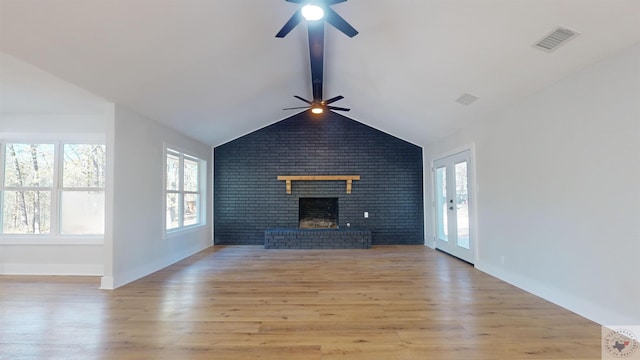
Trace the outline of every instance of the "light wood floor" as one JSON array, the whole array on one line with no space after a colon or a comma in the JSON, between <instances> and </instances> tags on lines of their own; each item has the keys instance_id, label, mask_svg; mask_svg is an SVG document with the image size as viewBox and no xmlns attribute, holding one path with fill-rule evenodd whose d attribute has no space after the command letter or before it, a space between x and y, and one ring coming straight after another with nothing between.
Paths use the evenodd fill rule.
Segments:
<instances>
[{"instance_id":1,"label":"light wood floor","mask_svg":"<svg viewBox=\"0 0 640 360\"><path fill-rule=\"evenodd\" d=\"M460 261L422 246L382 246L367 250L267 250L254 246L216 246L152 275L114 291L97 290L98 278L0 276L0 359L249 359L509 359L600 359L600 326L552 304L489 276Z\"/></svg>"}]
</instances>

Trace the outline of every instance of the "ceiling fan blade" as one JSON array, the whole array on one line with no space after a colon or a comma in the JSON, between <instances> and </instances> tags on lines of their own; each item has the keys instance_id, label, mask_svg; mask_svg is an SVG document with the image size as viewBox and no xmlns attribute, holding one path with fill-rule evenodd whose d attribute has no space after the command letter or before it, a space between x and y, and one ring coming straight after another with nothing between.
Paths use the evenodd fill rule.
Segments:
<instances>
[{"instance_id":1,"label":"ceiling fan blade","mask_svg":"<svg viewBox=\"0 0 640 360\"><path fill-rule=\"evenodd\" d=\"M331 106L326 107L331 110L346 111L350 111L350 109L348 108L339 107Z\"/></svg>"},{"instance_id":2,"label":"ceiling fan blade","mask_svg":"<svg viewBox=\"0 0 640 360\"><path fill-rule=\"evenodd\" d=\"M326 9L326 13L325 17L326 21L342 32L349 37L353 37L358 34L358 31L354 28L332 9L328 7Z\"/></svg>"},{"instance_id":3,"label":"ceiling fan blade","mask_svg":"<svg viewBox=\"0 0 640 360\"><path fill-rule=\"evenodd\" d=\"M329 6L340 3L345 2L348 0L329 0L326 2L327 6ZM290 0L286 0L288 1ZM293 0L295 1L297 0Z\"/></svg>"},{"instance_id":4,"label":"ceiling fan blade","mask_svg":"<svg viewBox=\"0 0 640 360\"><path fill-rule=\"evenodd\" d=\"M345 98L341 95L334 97L324 101L324 104L328 104L327 105L342 99Z\"/></svg>"},{"instance_id":5,"label":"ceiling fan blade","mask_svg":"<svg viewBox=\"0 0 640 360\"><path fill-rule=\"evenodd\" d=\"M299 8L276 35L276 37L281 38L285 37L288 33L300 23L303 18L303 17Z\"/></svg>"},{"instance_id":6,"label":"ceiling fan blade","mask_svg":"<svg viewBox=\"0 0 640 360\"><path fill-rule=\"evenodd\" d=\"M305 107L295 107L283 108L283 110L287 110L302 109L309 109L309 107L307 106L303 106Z\"/></svg>"},{"instance_id":7,"label":"ceiling fan blade","mask_svg":"<svg viewBox=\"0 0 640 360\"><path fill-rule=\"evenodd\" d=\"M304 102L308 103L310 106L312 103L312 102L301 97L296 95L293 96L298 99L303 101Z\"/></svg>"},{"instance_id":8,"label":"ceiling fan blade","mask_svg":"<svg viewBox=\"0 0 640 360\"><path fill-rule=\"evenodd\" d=\"M307 0L285 0L285 1L294 3L301 4ZM343 1L347 1L345 0L343 0ZM340 0L338 0L340 1L342 1Z\"/></svg>"}]
</instances>

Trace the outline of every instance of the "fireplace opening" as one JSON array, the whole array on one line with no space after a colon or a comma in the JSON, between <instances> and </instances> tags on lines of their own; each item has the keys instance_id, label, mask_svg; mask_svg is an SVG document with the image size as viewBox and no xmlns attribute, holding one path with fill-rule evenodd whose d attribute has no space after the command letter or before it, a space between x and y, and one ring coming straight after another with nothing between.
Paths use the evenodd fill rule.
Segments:
<instances>
[{"instance_id":1,"label":"fireplace opening","mask_svg":"<svg viewBox=\"0 0 640 360\"><path fill-rule=\"evenodd\" d=\"M299 198L299 228L304 229L338 229L338 198Z\"/></svg>"}]
</instances>

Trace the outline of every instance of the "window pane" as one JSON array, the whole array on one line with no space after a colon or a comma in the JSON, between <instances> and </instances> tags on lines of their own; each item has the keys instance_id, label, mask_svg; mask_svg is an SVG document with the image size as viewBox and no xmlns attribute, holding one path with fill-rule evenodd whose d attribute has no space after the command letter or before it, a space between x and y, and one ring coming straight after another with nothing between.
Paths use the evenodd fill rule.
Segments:
<instances>
[{"instance_id":1,"label":"window pane","mask_svg":"<svg viewBox=\"0 0 640 360\"><path fill-rule=\"evenodd\" d=\"M2 232L6 234L47 234L50 230L50 218L51 192L47 191L5 191L3 199L3 227Z\"/></svg>"},{"instance_id":2,"label":"window pane","mask_svg":"<svg viewBox=\"0 0 640 360\"><path fill-rule=\"evenodd\" d=\"M166 184L167 190L179 190L179 182L180 174L179 176L180 166L180 160L178 156L171 154L167 154L167 173Z\"/></svg>"},{"instance_id":3,"label":"window pane","mask_svg":"<svg viewBox=\"0 0 640 360\"><path fill-rule=\"evenodd\" d=\"M105 170L106 164L105 149L105 145L85 144L65 144L63 154L63 187L104 187L105 179Z\"/></svg>"},{"instance_id":4,"label":"window pane","mask_svg":"<svg viewBox=\"0 0 640 360\"><path fill-rule=\"evenodd\" d=\"M104 192L64 191L61 196L61 204L60 202L61 215L60 224L61 228L60 232L64 234L104 234L104 219L105 199Z\"/></svg>"},{"instance_id":5,"label":"window pane","mask_svg":"<svg viewBox=\"0 0 640 360\"><path fill-rule=\"evenodd\" d=\"M5 186L28 187L51 187L53 182L54 152L54 145L50 144L6 144L5 153L5 177L4 182Z\"/></svg>"},{"instance_id":6,"label":"window pane","mask_svg":"<svg viewBox=\"0 0 640 360\"><path fill-rule=\"evenodd\" d=\"M199 207L199 195L195 194L184 194L184 226L193 225L199 223L198 211Z\"/></svg>"},{"instance_id":7,"label":"window pane","mask_svg":"<svg viewBox=\"0 0 640 360\"><path fill-rule=\"evenodd\" d=\"M174 194L166 194L166 229L172 229L176 228L180 226L179 221L179 216L180 212L179 207L179 194L172 193Z\"/></svg>"},{"instance_id":8,"label":"window pane","mask_svg":"<svg viewBox=\"0 0 640 360\"><path fill-rule=\"evenodd\" d=\"M193 160L185 159L184 162L184 191L198 191L198 162Z\"/></svg>"}]
</instances>

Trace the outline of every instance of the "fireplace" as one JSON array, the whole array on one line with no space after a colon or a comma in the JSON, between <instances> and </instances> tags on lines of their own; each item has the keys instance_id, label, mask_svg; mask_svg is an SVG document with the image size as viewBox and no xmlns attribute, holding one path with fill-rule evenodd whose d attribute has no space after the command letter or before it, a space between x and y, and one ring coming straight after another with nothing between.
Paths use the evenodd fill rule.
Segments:
<instances>
[{"instance_id":1,"label":"fireplace","mask_svg":"<svg viewBox=\"0 0 640 360\"><path fill-rule=\"evenodd\" d=\"M299 198L299 229L338 229L338 198Z\"/></svg>"},{"instance_id":2,"label":"fireplace","mask_svg":"<svg viewBox=\"0 0 640 360\"><path fill-rule=\"evenodd\" d=\"M371 249L371 231L366 229L356 229L352 228L338 229L338 216L339 202L338 198L299 198L299 228L275 228L266 230L264 236L265 249Z\"/></svg>"}]
</instances>

